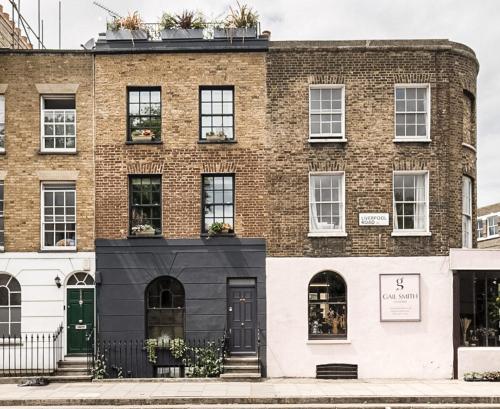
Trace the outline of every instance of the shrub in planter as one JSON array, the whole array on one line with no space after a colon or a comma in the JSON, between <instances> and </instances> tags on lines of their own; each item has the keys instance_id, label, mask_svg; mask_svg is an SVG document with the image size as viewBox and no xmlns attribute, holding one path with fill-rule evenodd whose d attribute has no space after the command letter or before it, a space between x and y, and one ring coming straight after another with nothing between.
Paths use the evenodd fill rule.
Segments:
<instances>
[{"instance_id":1,"label":"shrub in planter","mask_svg":"<svg viewBox=\"0 0 500 409\"><path fill-rule=\"evenodd\" d=\"M204 30L207 26L204 16L199 12L185 10L180 14L175 15L168 13L164 13L160 21L161 35L162 40L181 39L202 39Z\"/></svg>"},{"instance_id":2,"label":"shrub in planter","mask_svg":"<svg viewBox=\"0 0 500 409\"><path fill-rule=\"evenodd\" d=\"M227 223L219 222L215 222L210 225L208 232L208 236L211 237L215 236L219 234L229 233L232 229L232 226Z\"/></svg>"}]
</instances>

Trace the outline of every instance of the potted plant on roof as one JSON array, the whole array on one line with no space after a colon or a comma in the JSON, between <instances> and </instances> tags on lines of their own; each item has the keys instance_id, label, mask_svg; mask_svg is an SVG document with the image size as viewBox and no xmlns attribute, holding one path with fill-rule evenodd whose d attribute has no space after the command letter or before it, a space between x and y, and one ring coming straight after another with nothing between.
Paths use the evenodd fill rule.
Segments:
<instances>
[{"instance_id":1,"label":"potted plant on roof","mask_svg":"<svg viewBox=\"0 0 500 409\"><path fill-rule=\"evenodd\" d=\"M238 1L236 7L230 7L228 14L224 22L224 28L216 28L214 31L214 38L257 38L258 13L246 4L240 4Z\"/></svg>"},{"instance_id":2,"label":"potted plant on roof","mask_svg":"<svg viewBox=\"0 0 500 409\"><path fill-rule=\"evenodd\" d=\"M162 40L176 40L203 39L203 33L207 25L205 18L202 13L198 11L185 10L180 14L175 15L168 13L164 13L161 18L160 23L161 32L160 32Z\"/></svg>"},{"instance_id":3,"label":"potted plant on roof","mask_svg":"<svg viewBox=\"0 0 500 409\"><path fill-rule=\"evenodd\" d=\"M132 40L136 41L141 40L148 40L148 31L143 29L143 21L137 11L122 18L114 17L112 21L107 24L106 40Z\"/></svg>"}]
</instances>

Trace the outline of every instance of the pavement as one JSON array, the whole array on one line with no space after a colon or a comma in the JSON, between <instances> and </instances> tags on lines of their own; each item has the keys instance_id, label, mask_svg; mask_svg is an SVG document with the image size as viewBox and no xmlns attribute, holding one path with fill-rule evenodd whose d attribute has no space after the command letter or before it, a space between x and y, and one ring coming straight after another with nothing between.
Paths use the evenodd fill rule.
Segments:
<instances>
[{"instance_id":1,"label":"pavement","mask_svg":"<svg viewBox=\"0 0 500 409\"><path fill-rule=\"evenodd\" d=\"M301 408L305 409L344 408L500 408L500 383L488 382L467 382L456 380L349 380L283 379L267 379L260 382L225 382L217 379L192 381L182 380L122 380L67 383L52 383L46 386L19 387L14 384L0 384L0 407L77 407L108 408L119 406L123 409L147 406L149 409L164 408L219 408L257 409L272 408Z\"/></svg>"}]
</instances>

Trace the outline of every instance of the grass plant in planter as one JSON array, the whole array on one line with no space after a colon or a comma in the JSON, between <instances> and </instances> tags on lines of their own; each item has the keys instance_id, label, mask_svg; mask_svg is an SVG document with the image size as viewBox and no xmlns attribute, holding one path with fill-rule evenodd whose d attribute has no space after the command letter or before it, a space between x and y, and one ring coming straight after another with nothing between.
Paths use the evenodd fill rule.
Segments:
<instances>
[{"instance_id":1,"label":"grass plant in planter","mask_svg":"<svg viewBox=\"0 0 500 409\"><path fill-rule=\"evenodd\" d=\"M142 19L137 11L123 18L119 18L115 17L111 22L107 24L106 40L114 41L119 40L132 40L137 41L144 40L148 40L148 32L141 28L143 23Z\"/></svg>"},{"instance_id":2,"label":"grass plant in planter","mask_svg":"<svg viewBox=\"0 0 500 409\"><path fill-rule=\"evenodd\" d=\"M236 7L230 7L229 12L224 23L224 28L216 28L214 31L214 38L257 38L258 13L246 4L240 4L238 1Z\"/></svg>"},{"instance_id":3,"label":"grass plant in planter","mask_svg":"<svg viewBox=\"0 0 500 409\"><path fill-rule=\"evenodd\" d=\"M213 237L218 235L230 233L232 231L232 227L230 224L221 222L215 222L210 225L208 232L208 237Z\"/></svg>"},{"instance_id":4,"label":"grass plant in planter","mask_svg":"<svg viewBox=\"0 0 500 409\"><path fill-rule=\"evenodd\" d=\"M162 40L179 40L202 39L204 38L204 31L207 26L204 16L199 12L185 10L180 14L176 15L168 13L164 13L160 21L161 32L160 32Z\"/></svg>"}]
</instances>

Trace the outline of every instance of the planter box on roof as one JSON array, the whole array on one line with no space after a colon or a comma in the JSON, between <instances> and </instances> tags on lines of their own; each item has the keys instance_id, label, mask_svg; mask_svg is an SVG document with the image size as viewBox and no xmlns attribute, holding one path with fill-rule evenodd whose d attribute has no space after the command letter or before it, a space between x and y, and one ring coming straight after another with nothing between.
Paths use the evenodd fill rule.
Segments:
<instances>
[{"instance_id":1,"label":"planter box on roof","mask_svg":"<svg viewBox=\"0 0 500 409\"><path fill-rule=\"evenodd\" d=\"M214 38L218 39L223 38L257 38L257 27L252 27L250 28L232 28L222 29L218 28L214 30Z\"/></svg>"},{"instance_id":2,"label":"planter box on roof","mask_svg":"<svg viewBox=\"0 0 500 409\"><path fill-rule=\"evenodd\" d=\"M132 40L136 41L141 40L148 40L148 32L145 30L137 30L122 29L114 31L112 30L107 30L106 35L106 40L110 41L123 40Z\"/></svg>"},{"instance_id":3,"label":"planter box on roof","mask_svg":"<svg viewBox=\"0 0 500 409\"><path fill-rule=\"evenodd\" d=\"M180 40L199 39L203 39L203 35L204 29L165 29L160 32L162 40Z\"/></svg>"}]
</instances>

